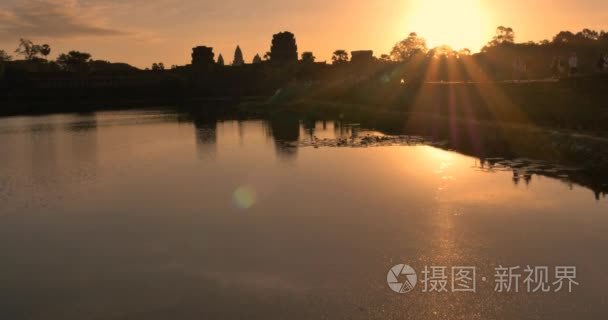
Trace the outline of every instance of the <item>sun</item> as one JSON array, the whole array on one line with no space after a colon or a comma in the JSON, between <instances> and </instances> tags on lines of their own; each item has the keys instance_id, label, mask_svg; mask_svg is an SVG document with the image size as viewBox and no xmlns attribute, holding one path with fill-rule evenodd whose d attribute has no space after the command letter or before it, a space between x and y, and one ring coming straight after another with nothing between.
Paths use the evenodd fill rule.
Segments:
<instances>
[{"instance_id":1,"label":"sun","mask_svg":"<svg viewBox=\"0 0 608 320\"><path fill-rule=\"evenodd\" d=\"M493 33L490 23L489 11L484 6L481 0L412 0L409 12L406 19L407 32L415 32L427 39L428 47L433 47L443 45L448 45L454 49L460 49L467 48L475 52L480 50L490 39Z\"/></svg>"}]
</instances>

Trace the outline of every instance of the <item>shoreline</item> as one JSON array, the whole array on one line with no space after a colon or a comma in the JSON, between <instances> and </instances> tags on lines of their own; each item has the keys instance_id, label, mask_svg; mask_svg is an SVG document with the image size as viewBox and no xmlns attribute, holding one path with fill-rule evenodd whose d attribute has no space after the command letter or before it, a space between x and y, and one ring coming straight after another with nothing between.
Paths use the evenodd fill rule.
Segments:
<instances>
[{"instance_id":1,"label":"shoreline","mask_svg":"<svg viewBox=\"0 0 608 320\"><path fill-rule=\"evenodd\" d=\"M36 115L154 108L179 111L197 117L268 118L296 117L305 121L319 119L348 121L392 135L417 135L431 138L435 141L448 141L446 148L481 158L505 157L534 159L581 167L591 176L597 176L590 184L605 190L601 177L608 177L608 89L608 80L570 79L558 82L485 84L462 83L416 84L405 85L364 82L333 87L314 85L291 85L276 92L274 96L224 96L206 97L170 95L161 92L142 98L138 93L131 97L104 96L98 92L95 98L84 99L77 95L70 99L62 99L60 94L53 99L42 99L43 95L5 104L0 115Z\"/></svg>"},{"instance_id":2,"label":"shoreline","mask_svg":"<svg viewBox=\"0 0 608 320\"><path fill-rule=\"evenodd\" d=\"M346 124L355 123L366 129L378 130L391 139L407 136L416 136L424 140L423 144L477 158L493 167L512 170L514 182L533 174L545 176L582 186L594 192L596 198L608 193L608 138L601 136L579 132L512 123L500 123L480 120L446 117L421 113L407 113L386 110L380 113L372 106L339 104L325 101L300 101L278 105L254 99L237 105L227 104L226 108L159 105L157 106L97 109L92 111L161 110L183 114L186 121L197 121L197 119L236 120L259 120L296 122L303 124L318 121L340 121ZM570 168L565 171L553 171L553 167ZM359 147L351 145L337 145L334 147ZM74 112L66 112L61 114L78 113L86 113L81 110ZM49 114L31 114L26 116L41 116ZM300 147L309 147L314 145L305 144Z\"/></svg>"}]
</instances>

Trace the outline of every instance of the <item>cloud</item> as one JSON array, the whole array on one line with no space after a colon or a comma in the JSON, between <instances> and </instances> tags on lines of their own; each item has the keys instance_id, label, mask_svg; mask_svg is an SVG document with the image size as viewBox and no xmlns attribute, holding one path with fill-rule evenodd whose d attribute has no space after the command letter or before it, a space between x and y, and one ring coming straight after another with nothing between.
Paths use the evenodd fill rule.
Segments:
<instances>
[{"instance_id":1,"label":"cloud","mask_svg":"<svg viewBox=\"0 0 608 320\"><path fill-rule=\"evenodd\" d=\"M85 36L116 36L129 35L129 32L109 27L101 17L107 7L97 6L93 4L84 4L77 0L21 0L10 7L0 8L0 40L4 37L43 37L66 38Z\"/></svg>"}]
</instances>

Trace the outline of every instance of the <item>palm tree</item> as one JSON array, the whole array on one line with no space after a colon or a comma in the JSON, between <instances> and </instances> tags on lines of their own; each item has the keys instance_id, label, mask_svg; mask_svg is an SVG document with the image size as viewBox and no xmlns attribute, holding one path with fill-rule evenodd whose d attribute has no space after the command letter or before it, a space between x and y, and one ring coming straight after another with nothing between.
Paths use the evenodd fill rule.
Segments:
<instances>
[{"instance_id":1,"label":"palm tree","mask_svg":"<svg viewBox=\"0 0 608 320\"><path fill-rule=\"evenodd\" d=\"M39 52L44 56L45 60L48 60L48 56L51 52L51 49L49 45L48 44L44 44L39 47Z\"/></svg>"}]
</instances>

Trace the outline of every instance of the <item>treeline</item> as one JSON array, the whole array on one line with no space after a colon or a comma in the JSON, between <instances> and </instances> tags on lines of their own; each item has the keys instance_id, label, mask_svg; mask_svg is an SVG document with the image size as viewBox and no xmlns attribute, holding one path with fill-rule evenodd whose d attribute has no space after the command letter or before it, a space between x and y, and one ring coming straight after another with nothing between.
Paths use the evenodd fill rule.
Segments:
<instances>
[{"instance_id":1,"label":"treeline","mask_svg":"<svg viewBox=\"0 0 608 320\"><path fill-rule=\"evenodd\" d=\"M456 50L448 46L441 46L429 49L426 44L426 40L415 33L411 33L407 38L397 43L389 55L382 55L377 61L397 65L401 68L406 79L416 79L430 81L458 81L469 80L474 81L509 80L514 78L514 65L519 63L520 79L543 79L553 77L567 76L568 60L575 54L577 58L579 75L588 75L606 71L608 64L608 33L604 31L597 31L586 29L576 33L565 31L560 32L551 39L535 42L515 43L516 34L512 28L500 26L496 29L496 34L479 53L472 54L469 49ZM560 71L557 66L563 67Z\"/></svg>"},{"instance_id":2,"label":"treeline","mask_svg":"<svg viewBox=\"0 0 608 320\"><path fill-rule=\"evenodd\" d=\"M585 75L603 72L608 65L606 54L608 50L608 32L585 29L576 33L565 31L560 32L551 39L538 42L516 43L514 29L502 26L497 28L495 35L479 53L473 53L468 49L455 49L445 46L429 48L425 39L414 32L395 45L390 53L374 56L372 51L357 51L351 52L341 49L335 51L330 62L317 62L314 53L309 51L299 54L295 36L288 32L282 32L274 35L270 49L261 57L258 53L250 64L244 62L241 48L237 45L233 62L228 66L221 54L216 58L211 47L199 47L201 56L193 56L192 65L180 66L172 65L167 71L163 62L156 62L144 71L126 64L93 59L88 52L72 51L58 55L55 60L48 60L52 48L46 44L37 44L25 39L21 40L15 54L23 59L15 60L5 51L0 50L0 72L4 79L33 75L103 74L107 75L149 71L187 74L194 69L195 75L207 78L204 82L231 85L231 81L238 80L239 85L259 86L266 79L274 84L295 81L349 81L353 79L377 78L381 81L488 81L512 79L515 61L520 66L522 79L541 79L558 76L556 62L563 68L574 53L577 57L579 73ZM207 73L198 72L204 69Z\"/></svg>"},{"instance_id":3,"label":"treeline","mask_svg":"<svg viewBox=\"0 0 608 320\"><path fill-rule=\"evenodd\" d=\"M18 47L14 52L20 59L16 59L4 50L0 50L0 64L3 68L3 73L9 73L9 76L20 77L25 73L42 74L59 74L76 73L80 74L95 73L117 73L137 71L138 69L125 63L114 63L103 60L93 60L91 54L74 50L65 53L59 54L55 60L48 59L52 51L50 44L36 44L27 39L20 39Z\"/></svg>"}]
</instances>

